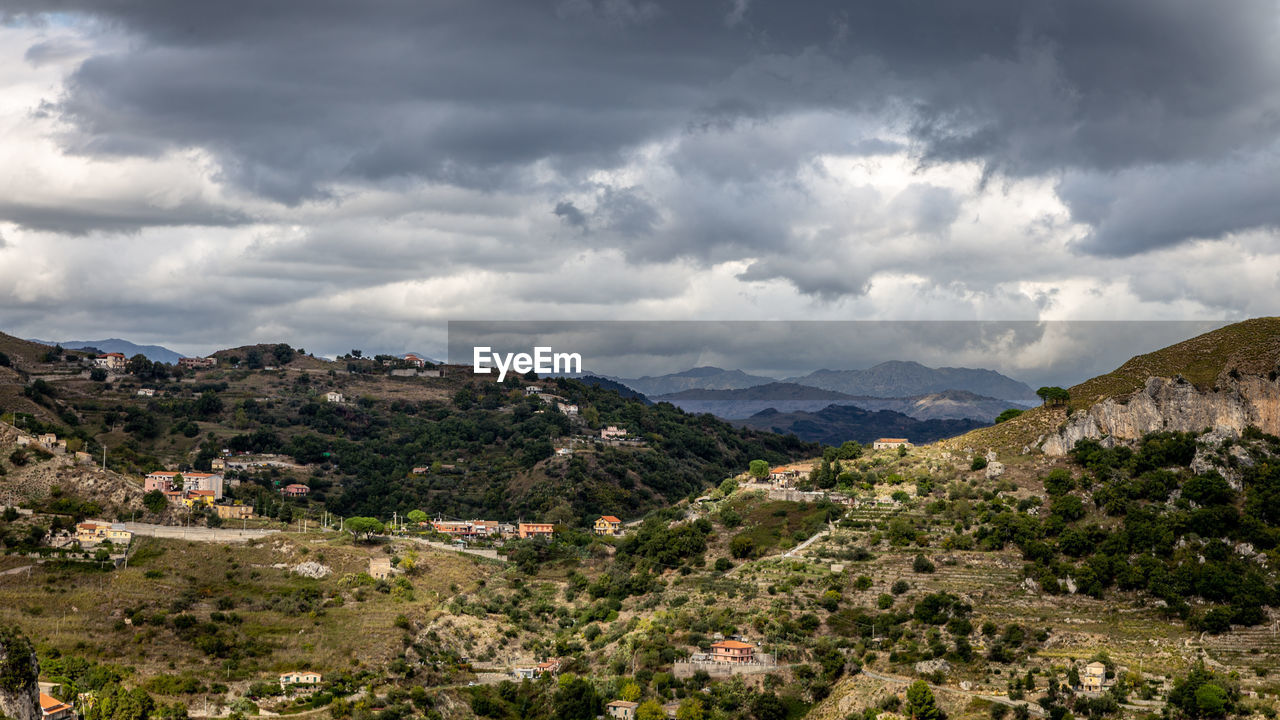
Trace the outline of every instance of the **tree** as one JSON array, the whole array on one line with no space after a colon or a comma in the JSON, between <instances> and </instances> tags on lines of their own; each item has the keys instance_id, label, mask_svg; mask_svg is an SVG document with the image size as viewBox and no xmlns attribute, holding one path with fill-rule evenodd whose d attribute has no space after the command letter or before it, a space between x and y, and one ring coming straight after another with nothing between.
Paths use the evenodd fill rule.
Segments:
<instances>
[{"instance_id":1,"label":"tree","mask_svg":"<svg viewBox=\"0 0 1280 720\"><path fill-rule=\"evenodd\" d=\"M1044 405L1065 405L1070 399L1070 395L1068 391L1060 387L1054 386L1043 386L1036 391L1037 396L1041 399Z\"/></svg>"},{"instance_id":2,"label":"tree","mask_svg":"<svg viewBox=\"0 0 1280 720\"><path fill-rule=\"evenodd\" d=\"M917 554L913 562L913 571L917 573L931 573L935 571L935 565L927 558L922 554Z\"/></svg>"},{"instance_id":3,"label":"tree","mask_svg":"<svg viewBox=\"0 0 1280 720\"><path fill-rule=\"evenodd\" d=\"M86 720L148 720L156 705L153 700L141 687L130 691L114 684L99 691L97 699L86 715Z\"/></svg>"},{"instance_id":4,"label":"tree","mask_svg":"<svg viewBox=\"0 0 1280 720\"><path fill-rule=\"evenodd\" d=\"M1064 495L1074 489L1075 483L1069 471L1062 468L1055 468L1044 478L1044 485L1046 493L1052 496L1059 496Z\"/></svg>"},{"instance_id":5,"label":"tree","mask_svg":"<svg viewBox=\"0 0 1280 720\"><path fill-rule=\"evenodd\" d=\"M682 701L677 709L676 720L704 720L705 714L702 703L698 698L689 697Z\"/></svg>"},{"instance_id":6,"label":"tree","mask_svg":"<svg viewBox=\"0 0 1280 720\"><path fill-rule=\"evenodd\" d=\"M370 539L373 535L382 533L385 529L384 524L375 518L369 517L358 516L347 519L344 524L345 529L352 534L355 539Z\"/></svg>"},{"instance_id":7,"label":"tree","mask_svg":"<svg viewBox=\"0 0 1280 720\"><path fill-rule=\"evenodd\" d=\"M131 357L126 363L126 371L131 374L140 377L149 377L151 373L152 363L145 355L138 353Z\"/></svg>"},{"instance_id":8,"label":"tree","mask_svg":"<svg viewBox=\"0 0 1280 720\"><path fill-rule=\"evenodd\" d=\"M769 475L770 465L764 460L758 459L750 461L749 466L749 472L750 476L758 480L764 479Z\"/></svg>"},{"instance_id":9,"label":"tree","mask_svg":"<svg viewBox=\"0 0 1280 720\"><path fill-rule=\"evenodd\" d=\"M642 689L639 684L633 681L628 681L623 686L620 692L620 698L625 701L632 702L638 701L642 695Z\"/></svg>"},{"instance_id":10,"label":"tree","mask_svg":"<svg viewBox=\"0 0 1280 720\"><path fill-rule=\"evenodd\" d=\"M652 698L642 703L637 707L635 716L636 720L665 720L666 715L662 705Z\"/></svg>"},{"instance_id":11,"label":"tree","mask_svg":"<svg viewBox=\"0 0 1280 720\"><path fill-rule=\"evenodd\" d=\"M429 520L429 516L424 511L417 509L410 511L407 515L407 519L411 522L418 524L424 523Z\"/></svg>"},{"instance_id":12,"label":"tree","mask_svg":"<svg viewBox=\"0 0 1280 720\"><path fill-rule=\"evenodd\" d=\"M559 678L559 686L552 697L556 711L554 716L568 720L592 720L603 711L603 703L590 683L584 679L573 675L566 675Z\"/></svg>"},{"instance_id":13,"label":"tree","mask_svg":"<svg viewBox=\"0 0 1280 720\"><path fill-rule=\"evenodd\" d=\"M150 512L154 514L162 513L168 507L168 502L163 493L158 489L147 492L143 497L142 501L145 508Z\"/></svg>"},{"instance_id":14,"label":"tree","mask_svg":"<svg viewBox=\"0 0 1280 720\"><path fill-rule=\"evenodd\" d=\"M733 557L741 559L750 557L755 552L755 542L751 537L745 534L741 534L732 538L729 549Z\"/></svg>"},{"instance_id":15,"label":"tree","mask_svg":"<svg viewBox=\"0 0 1280 720\"><path fill-rule=\"evenodd\" d=\"M756 696L751 706L752 717L756 720L784 720L788 714L787 706L773 693L765 693Z\"/></svg>"},{"instance_id":16,"label":"tree","mask_svg":"<svg viewBox=\"0 0 1280 720\"><path fill-rule=\"evenodd\" d=\"M1015 408L1010 408L1003 411L995 418L994 423L999 424L1020 416L1025 411Z\"/></svg>"},{"instance_id":17,"label":"tree","mask_svg":"<svg viewBox=\"0 0 1280 720\"><path fill-rule=\"evenodd\" d=\"M907 689L906 698L905 714L913 720L942 720L944 716L937 705L933 694L928 684L922 680L917 680Z\"/></svg>"},{"instance_id":18,"label":"tree","mask_svg":"<svg viewBox=\"0 0 1280 720\"><path fill-rule=\"evenodd\" d=\"M102 368L92 368L89 375L90 380L97 382L102 382L106 380L108 376L107 371Z\"/></svg>"}]
</instances>

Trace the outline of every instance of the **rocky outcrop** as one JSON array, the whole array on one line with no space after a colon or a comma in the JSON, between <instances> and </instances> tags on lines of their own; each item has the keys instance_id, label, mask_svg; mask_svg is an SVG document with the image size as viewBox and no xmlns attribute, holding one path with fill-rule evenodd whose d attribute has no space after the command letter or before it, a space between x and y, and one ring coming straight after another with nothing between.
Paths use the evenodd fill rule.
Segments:
<instances>
[{"instance_id":1,"label":"rocky outcrop","mask_svg":"<svg viewBox=\"0 0 1280 720\"><path fill-rule=\"evenodd\" d=\"M1119 440L1135 440L1150 432L1167 431L1203 431L1207 429L1236 436L1251 424L1270 434L1280 434L1280 383L1262 376L1242 375L1238 378L1229 377L1218 387L1203 391L1181 377L1166 378L1150 377L1143 387L1126 398L1107 398L1087 410L1074 412L1057 432L1044 438L1039 445L1045 454L1058 456L1066 454L1080 439L1091 438L1110 443Z\"/></svg>"},{"instance_id":2,"label":"rocky outcrop","mask_svg":"<svg viewBox=\"0 0 1280 720\"><path fill-rule=\"evenodd\" d=\"M14 720L41 720L42 714L39 702L37 681L38 675L37 657L31 644L16 628L0 627L0 714Z\"/></svg>"}]
</instances>

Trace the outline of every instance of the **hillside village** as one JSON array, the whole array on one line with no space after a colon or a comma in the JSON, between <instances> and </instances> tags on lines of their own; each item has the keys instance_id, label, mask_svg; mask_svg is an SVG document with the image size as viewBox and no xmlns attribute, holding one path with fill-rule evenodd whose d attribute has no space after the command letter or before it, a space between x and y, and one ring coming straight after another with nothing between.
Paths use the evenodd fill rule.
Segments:
<instances>
[{"instance_id":1,"label":"hillside village","mask_svg":"<svg viewBox=\"0 0 1280 720\"><path fill-rule=\"evenodd\" d=\"M1082 393L1096 387L1145 388L1141 380L1098 379L1069 390L1069 399L938 444L894 438L824 447L763 443L719 476L662 499L640 468L672 452L669 419L570 382L523 379L492 392L449 366L393 376L407 360L347 360L344 373L291 349L291 360L230 372L225 351L160 383L97 356L38 363L5 349L13 364L0 438L5 495L0 620L29 636L40 664L41 718L97 720L129 696L157 718L232 717L271 713L385 720L413 717L950 718L1274 716L1280 698L1276 537L1280 438L1265 416L1242 414L1241 426L1134 427L1134 435L1079 436L1063 456L1042 449ZM343 505L342 496L363 481L324 456L343 446L251 441L276 418L254 408L293 402L307 413L463 406L552 429L499 486L531 501L500 498L443 512L432 489L479 481L483 445L404 456L395 484L421 486L416 503ZM1258 325L1233 326L1213 341L1232 346L1213 376L1187 380L1210 396L1243 375L1274 384L1276 326L1268 323L1257 341ZM573 483L543 494L536 483L560 484L560 473L592 481L593 495L566 499ZM1150 372L1169 372L1173 351L1146 362ZM182 401L185 415L149 409L168 400ZM1270 397L1250 388L1237 403Z\"/></svg>"}]
</instances>

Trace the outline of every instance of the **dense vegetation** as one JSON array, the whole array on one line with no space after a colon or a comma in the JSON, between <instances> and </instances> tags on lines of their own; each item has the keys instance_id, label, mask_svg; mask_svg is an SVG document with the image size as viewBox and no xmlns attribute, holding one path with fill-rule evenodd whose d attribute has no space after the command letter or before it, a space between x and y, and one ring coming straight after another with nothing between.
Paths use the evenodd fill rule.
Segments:
<instances>
[{"instance_id":1,"label":"dense vegetation","mask_svg":"<svg viewBox=\"0 0 1280 720\"><path fill-rule=\"evenodd\" d=\"M1230 440L1204 449L1221 468L1190 470L1199 445L1193 433L1157 433L1146 436L1133 448L1122 445L1106 447L1094 440L1081 440L1071 454L1081 473L1056 468L1043 479L1048 505L1038 517L1008 509L989 512L975 536L981 547L997 548L1009 543L1019 546L1028 562L1027 574L1049 592L1076 590L1099 598L1109 589L1148 591L1195 628L1222 633L1232 624L1254 625L1265 621L1264 607L1280 602L1273 579L1255 554L1275 548L1280 540L1280 464L1276 460L1280 439L1250 430L1238 446ZM1193 610L1187 598L1200 598L1215 605L1207 610ZM1223 476L1224 471L1239 479L1234 484Z\"/></svg>"}]
</instances>

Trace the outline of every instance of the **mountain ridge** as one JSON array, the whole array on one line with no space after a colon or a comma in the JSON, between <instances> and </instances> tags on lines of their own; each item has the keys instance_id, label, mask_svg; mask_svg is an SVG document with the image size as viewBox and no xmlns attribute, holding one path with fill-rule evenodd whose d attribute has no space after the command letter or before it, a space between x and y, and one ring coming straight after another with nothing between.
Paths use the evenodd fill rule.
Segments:
<instances>
[{"instance_id":1,"label":"mountain ridge","mask_svg":"<svg viewBox=\"0 0 1280 720\"><path fill-rule=\"evenodd\" d=\"M743 389L727 390L693 389L651 398L656 402L669 402L689 412L708 412L724 419L743 419L769 408L784 412L816 412L831 404L850 405L873 411L888 410L899 412L919 420L942 419L973 419L991 422L1003 411L1012 407L1024 410L1027 406L960 390L947 390L937 393L898 398L858 396L796 383L772 383Z\"/></svg>"},{"instance_id":2,"label":"mountain ridge","mask_svg":"<svg viewBox=\"0 0 1280 720\"><path fill-rule=\"evenodd\" d=\"M850 439L867 445L879 437L906 437L918 445L961 434L986 424L972 419L942 419L918 420L891 410L870 411L854 406L833 404L817 412L804 411L785 413L774 410L765 410L749 418L731 421L734 425L785 435L794 435L801 440L837 446Z\"/></svg>"},{"instance_id":3,"label":"mountain ridge","mask_svg":"<svg viewBox=\"0 0 1280 720\"><path fill-rule=\"evenodd\" d=\"M121 353L129 357L138 354L142 354L153 362L162 362L168 364L173 364L183 357L191 357L159 345L141 345L119 338L110 338L99 340L50 341L34 339L29 341L51 346L60 345L65 349L79 350L93 347L103 353Z\"/></svg>"}]
</instances>

